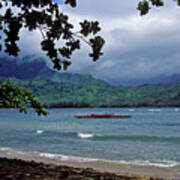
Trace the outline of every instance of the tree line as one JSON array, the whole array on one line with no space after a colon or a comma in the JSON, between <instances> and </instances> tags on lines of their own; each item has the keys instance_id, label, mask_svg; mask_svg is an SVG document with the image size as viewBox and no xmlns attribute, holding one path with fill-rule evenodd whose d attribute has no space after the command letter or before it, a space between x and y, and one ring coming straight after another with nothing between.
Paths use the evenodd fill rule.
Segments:
<instances>
[{"instance_id":1,"label":"tree line","mask_svg":"<svg viewBox=\"0 0 180 180\"><path fill-rule=\"evenodd\" d=\"M50 108L57 107L175 107L180 106L180 83L175 83L177 84L167 86L157 85L145 85L137 87L112 86L107 84L108 85L84 85L69 83L61 83L48 80L28 80L24 81L15 79L12 79L17 85L31 90L33 94L35 94L38 100L42 102L43 106Z\"/></svg>"}]
</instances>

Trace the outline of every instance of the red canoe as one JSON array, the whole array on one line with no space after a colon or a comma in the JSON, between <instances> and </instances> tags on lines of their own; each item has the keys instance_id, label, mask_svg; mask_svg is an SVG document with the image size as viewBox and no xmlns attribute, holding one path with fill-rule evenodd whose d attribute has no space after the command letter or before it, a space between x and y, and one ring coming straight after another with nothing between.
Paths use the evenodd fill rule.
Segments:
<instances>
[{"instance_id":1,"label":"red canoe","mask_svg":"<svg viewBox=\"0 0 180 180\"><path fill-rule=\"evenodd\" d=\"M108 114L92 114L90 115L76 115L73 117L80 118L129 118L132 116L130 115L122 115Z\"/></svg>"}]
</instances>

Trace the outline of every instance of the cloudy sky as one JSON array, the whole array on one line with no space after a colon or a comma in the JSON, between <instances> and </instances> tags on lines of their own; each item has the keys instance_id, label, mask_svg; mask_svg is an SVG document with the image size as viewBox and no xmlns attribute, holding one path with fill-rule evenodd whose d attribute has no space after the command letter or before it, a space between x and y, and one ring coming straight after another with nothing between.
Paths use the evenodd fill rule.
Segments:
<instances>
[{"instance_id":1,"label":"cloudy sky","mask_svg":"<svg viewBox=\"0 0 180 180\"><path fill-rule=\"evenodd\" d=\"M78 0L78 8L72 8L66 5L61 5L62 10L69 15L72 22L76 24L84 19L94 20L98 20L102 28L101 34L107 42L104 48L104 54L98 62L94 63L92 61L87 55L90 51L90 47L83 45L82 50L74 54L72 60L72 64L68 71L70 72L77 73L91 74L95 77L117 84L128 82L136 82L145 81L152 78L157 78L160 76L170 75L179 73L180 65L180 53L179 49L180 45L180 23L179 19L180 15L180 6L179 8L173 0L165 0L165 7L159 8L153 8L148 15L141 17L136 9L138 0L112 0L114 1L106 0ZM40 48L38 43L37 45L37 39L41 37L36 33L30 34L22 33L23 45L23 49L25 52L40 53ZM35 44L32 46L29 44Z\"/></svg>"}]
</instances>

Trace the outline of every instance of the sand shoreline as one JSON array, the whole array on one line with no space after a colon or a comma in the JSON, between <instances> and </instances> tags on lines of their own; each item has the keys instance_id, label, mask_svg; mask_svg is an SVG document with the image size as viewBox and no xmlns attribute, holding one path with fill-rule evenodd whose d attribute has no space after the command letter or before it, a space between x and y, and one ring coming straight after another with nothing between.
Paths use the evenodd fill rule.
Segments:
<instances>
[{"instance_id":1,"label":"sand shoreline","mask_svg":"<svg viewBox=\"0 0 180 180\"><path fill-rule=\"evenodd\" d=\"M13 159L19 159L24 161L29 162L33 161L37 163L42 163L47 165L50 164L56 166L66 166L70 168L81 168L86 169L88 168L93 169L97 171L119 174L127 176L144 176L160 178L165 178L180 179L180 169L173 168L169 168L150 166L142 166L138 165L124 164L112 162L94 161L87 161L89 162L83 161L84 162L76 161L72 161L68 160L68 161L56 159L49 158L44 156L40 156L37 154L26 153L13 151L12 149L5 148L1 148L0 153L0 157L2 161L2 158Z\"/></svg>"}]
</instances>

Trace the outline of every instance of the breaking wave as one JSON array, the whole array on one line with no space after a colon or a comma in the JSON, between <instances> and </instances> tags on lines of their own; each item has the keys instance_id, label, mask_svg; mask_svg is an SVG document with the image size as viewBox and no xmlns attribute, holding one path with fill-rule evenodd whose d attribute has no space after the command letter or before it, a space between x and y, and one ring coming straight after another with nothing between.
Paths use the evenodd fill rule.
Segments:
<instances>
[{"instance_id":1,"label":"breaking wave","mask_svg":"<svg viewBox=\"0 0 180 180\"><path fill-rule=\"evenodd\" d=\"M84 139L99 140L103 141L102 140L106 141L104 140L119 140L124 141L122 140L127 141L145 141L145 142L149 141L153 141L168 142L173 142L180 143L180 138L175 136L166 137L154 136L135 135L105 135L99 134L83 133L78 133L78 137Z\"/></svg>"},{"instance_id":2,"label":"breaking wave","mask_svg":"<svg viewBox=\"0 0 180 180\"><path fill-rule=\"evenodd\" d=\"M38 130L37 129L36 134L43 134L45 132L42 130Z\"/></svg>"},{"instance_id":3,"label":"breaking wave","mask_svg":"<svg viewBox=\"0 0 180 180\"><path fill-rule=\"evenodd\" d=\"M138 160L140 159L130 161L126 160L119 160L115 161L111 160L100 159L85 157L73 156L69 155L57 154L42 152L29 152L17 150L12 148L4 147L0 147L0 152L6 152L6 154L11 154L11 156L17 157L17 154L19 158L21 155L22 159L23 157L28 158L26 157L34 158L32 157L37 158L37 156L38 156L50 159L58 160L62 161L79 162L95 162L114 163L127 164L134 165L147 166L166 167L175 167L180 166L180 162L175 161L171 160L152 159L150 160Z\"/></svg>"}]
</instances>

